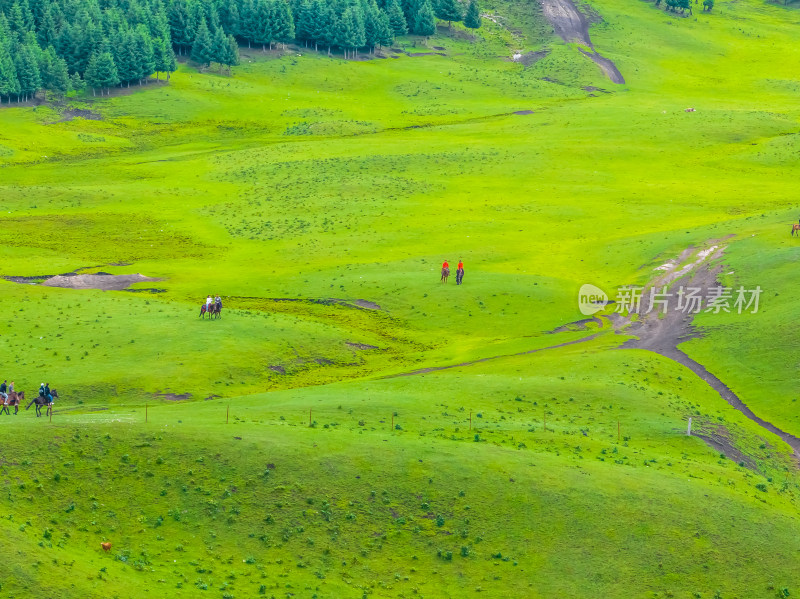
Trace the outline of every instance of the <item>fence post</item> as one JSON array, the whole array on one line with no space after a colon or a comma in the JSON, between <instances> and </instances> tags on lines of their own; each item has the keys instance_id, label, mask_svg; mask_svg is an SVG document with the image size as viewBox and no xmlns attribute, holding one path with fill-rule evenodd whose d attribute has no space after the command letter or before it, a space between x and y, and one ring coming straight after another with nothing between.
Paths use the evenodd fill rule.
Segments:
<instances>
[{"instance_id":1,"label":"fence post","mask_svg":"<svg viewBox=\"0 0 800 599\"><path fill-rule=\"evenodd\" d=\"M687 436L691 436L691 433L692 419L690 416L688 420Z\"/></svg>"}]
</instances>

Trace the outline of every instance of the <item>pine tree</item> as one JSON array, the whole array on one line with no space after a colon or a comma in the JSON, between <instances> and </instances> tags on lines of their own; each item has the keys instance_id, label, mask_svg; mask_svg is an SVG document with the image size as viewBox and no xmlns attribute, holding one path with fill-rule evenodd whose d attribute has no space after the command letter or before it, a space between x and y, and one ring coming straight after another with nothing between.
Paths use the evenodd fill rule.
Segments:
<instances>
[{"instance_id":1,"label":"pine tree","mask_svg":"<svg viewBox=\"0 0 800 599\"><path fill-rule=\"evenodd\" d=\"M250 48L252 43L254 43L257 35L256 7L253 0L244 0L242 4L242 8L240 12L240 37L248 42L248 48Z\"/></svg>"},{"instance_id":2,"label":"pine tree","mask_svg":"<svg viewBox=\"0 0 800 599\"><path fill-rule=\"evenodd\" d=\"M394 37L388 15L383 10L379 10L377 37L377 43L379 47L384 46L390 46L394 41Z\"/></svg>"},{"instance_id":3,"label":"pine tree","mask_svg":"<svg viewBox=\"0 0 800 599\"><path fill-rule=\"evenodd\" d=\"M62 58L58 57L53 53L53 60L50 75L50 82L48 88L59 97L65 96L71 90L70 79L66 63Z\"/></svg>"},{"instance_id":4,"label":"pine tree","mask_svg":"<svg viewBox=\"0 0 800 599\"><path fill-rule=\"evenodd\" d=\"M284 44L284 45L294 40L295 36L295 31L294 22L290 6L286 0L275 0L274 5L274 22L273 37L274 41Z\"/></svg>"},{"instance_id":5,"label":"pine tree","mask_svg":"<svg viewBox=\"0 0 800 599\"><path fill-rule=\"evenodd\" d=\"M93 54L88 64L85 75L86 84L93 88L93 96L95 93L98 88L101 92L121 82L119 78L113 56L109 51L105 51Z\"/></svg>"},{"instance_id":6,"label":"pine tree","mask_svg":"<svg viewBox=\"0 0 800 599\"><path fill-rule=\"evenodd\" d=\"M312 28L311 37L315 44L315 50L318 50L318 44L328 45L328 52L330 55L330 47L334 42L335 37L334 32L334 16L331 7L323 0L312 0L311 9L312 14L311 21Z\"/></svg>"},{"instance_id":7,"label":"pine tree","mask_svg":"<svg viewBox=\"0 0 800 599\"><path fill-rule=\"evenodd\" d=\"M481 16L477 4L477 0L470 0L466 13L463 20L465 26L469 28L476 29L481 28Z\"/></svg>"},{"instance_id":8,"label":"pine tree","mask_svg":"<svg viewBox=\"0 0 800 599\"><path fill-rule=\"evenodd\" d=\"M212 38L204 19L200 24L192 48L191 59L202 66L210 66L211 61L214 59L213 54Z\"/></svg>"},{"instance_id":9,"label":"pine tree","mask_svg":"<svg viewBox=\"0 0 800 599\"><path fill-rule=\"evenodd\" d=\"M85 82L78 73L73 73L69 78L70 82L69 84L69 88L77 92L80 92L84 90L86 86Z\"/></svg>"},{"instance_id":10,"label":"pine tree","mask_svg":"<svg viewBox=\"0 0 800 599\"><path fill-rule=\"evenodd\" d=\"M40 72L33 49L27 45L22 45L17 48L14 59L19 85L19 93L25 101L30 97L34 97L37 91L41 86Z\"/></svg>"},{"instance_id":11,"label":"pine tree","mask_svg":"<svg viewBox=\"0 0 800 599\"><path fill-rule=\"evenodd\" d=\"M144 79L146 81L155 69L155 59L153 45L148 28L140 24L134 36L134 46L137 62L138 60L138 70L137 75L140 80Z\"/></svg>"},{"instance_id":12,"label":"pine tree","mask_svg":"<svg viewBox=\"0 0 800 599\"><path fill-rule=\"evenodd\" d=\"M408 34L408 26L403 11L398 2L398 0L391 0L387 6L387 13L392 32L393 32L394 36L400 36Z\"/></svg>"},{"instance_id":13,"label":"pine tree","mask_svg":"<svg viewBox=\"0 0 800 599\"><path fill-rule=\"evenodd\" d=\"M253 20L255 28L253 42L262 45L262 50L266 52L266 45L269 44L271 50L274 33L274 13L272 0L256 0Z\"/></svg>"},{"instance_id":14,"label":"pine tree","mask_svg":"<svg viewBox=\"0 0 800 599\"><path fill-rule=\"evenodd\" d=\"M153 41L154 53L154 69L158 78L158 73L163 72L167 73L167 77L169 80L169 74L175 71L177 67L175 56L170 43L163 39L157 39Z\"/></svg>"},{"instance_id":15,"label":"pine tree","mask_svg":"<svg viewBox=\"0 0 800 599\"><path fill-rule=\"evenodd\" d=\"M212 39L212 62L218 62L220 73L229 51L228 40L220 26L214 33Z\"/></svg>"},{"instance_id":16,"label":"pine tree","mask_svg":"<svg viewBox=\"0 0 800 599\"><path fill-rule=\"evenodd\" d=\"M344 12L338 24L336 35L336 43L345 51L345 59L348 55L348 50L354 50L365 45L366 41L366 37L364 27L364 17L362 12L360 6L349 6Z\"/></svg>"},{"instance_id":17,"label":"pine tree","mask_svg":"<svg viewBox=\"0 0 800 599\"><path fill-rule=\"evenodd\" d=\"M425 0L419 9L415 18L413 31L415 34L427 37L434 35L436 30L434 13L429 0Z\"/></svg>"},{"instance_id":18,"label":"pine tree","mask_svg":"<svg viewBox=\"0 0 800 599\"><path fill-rule=\"evenodd\" d=\"M227 47L227 51L223 58L223 62L228 68L228 73L230 76L232 66L238 65L240 61L239 50L238 44L233 36L229 35L227 39L228 42Z\"/></svg>"},{"instance_id":19,"label":"pine tree","mask_svg":"<svg viewBox=\"0 0 800 599\"><path fill-rule=\"evenodd\" d=\"M305 43L313 39L313 13L311 3L307 0L302 0L293 12L295 19L295 35L298 42L301 41Z\"/></svg>"},{"instance_id":20,"label":"pine tree","mask_svg":"<svg viewBox=\"0 0 800 599\"><path fill-rule=\"evenodd\" d=\"M436 0L435 9L435 16L442 20L448 21L448 27L451 27L452 21L461 21L463 17L458 0Z\"/></svg>"},{"instance_id":21,"label":"pine tree","mask_svg":"<svg viewBox=\"0 0 800 599\"><path fill-rule=\"evenodd\" d=\"M172 0L167 10L167 19L169 24L171 40L173 45L179 53L183 53L192 46L193 39L190 35L189 26L189 13L187 4L185 0Z\"/></svg>"},{"instance_id":22,"label":"pine tree","mask_svg":"<svg viewBox=\"0 0 800 599\"><path fill-rule=\"evenodd\" d=\"M56 33L56 25L49 5L45 5L42 15L41 21L36 32L38 42L41 48L45 48L55 44L57 36Z\"/></svg>"},{"instance_id":23,"label":"pine tree","mask_svg":"<svg viewBox=\"0 0 800 599\"><path fill-rule=\"evenodd\" d=\"M378 44L379 22L379 10L374 2L366 3L363 9L363 16L365 36L365 46L369 48L371 52L374 51L374 47Z\"/></svg>"},{"instance_id":24,"label":"pine tree","mask_svg":"<svg viewBox=\"0 0 800 599\"><path fill-rule=\"evenodd\" d=\"M17 96L20 92L19 83L15 64L7 44L0 43L0 102L5 97L10 101L11 97ZM3 33L0 29L0 34Z\"/></svg>"}]
</instances>

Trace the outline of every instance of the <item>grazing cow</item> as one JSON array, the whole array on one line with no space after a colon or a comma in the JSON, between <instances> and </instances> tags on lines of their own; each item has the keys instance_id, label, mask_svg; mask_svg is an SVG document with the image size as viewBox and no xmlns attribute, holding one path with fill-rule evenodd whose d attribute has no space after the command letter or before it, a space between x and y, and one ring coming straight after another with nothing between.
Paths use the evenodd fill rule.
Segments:
<instances>
[{"instance_id":1,"label":"grazing cow","mask_svg":"<svg viewBox=\"0 0 800 599\"><path fill-rule=\"evenodd\" d=\"M104 551L107 552L111 549L112 544L109 542L101 542L101 546Z\"/></svg>"}]
</instances>

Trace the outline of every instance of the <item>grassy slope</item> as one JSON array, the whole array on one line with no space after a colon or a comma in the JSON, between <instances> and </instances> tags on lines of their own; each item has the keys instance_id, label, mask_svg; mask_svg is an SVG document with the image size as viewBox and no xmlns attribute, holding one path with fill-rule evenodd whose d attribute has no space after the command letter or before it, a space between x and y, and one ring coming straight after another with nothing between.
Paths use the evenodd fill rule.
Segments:
<instances>
[{"instance_id":1,"label":"grassy slope","mask_svg":"<svg viewBox=\"0 0 800 599\"><path fill-rule=\"evenodd\" d=\"M688 350L733 387L756 412L797 433L800 429L790 407L792 346L772 350L795 306L786 286L795 254L785 236L796 177L793 12L756 2L719 3L713 14L678 20L647 5L603 0L592 36L598 50L616 61L629 83L609 94L585 92L584 85L612 88L577 50L546 37L540 21L518 23L524 35L490 25L478 45L446 38L449 55L349 63L314 55L265 58L253 50L233 79L184 68L165 86L93 104L106 120L60 120L52 109L13 109L2 112L3 274L35 276L91 267L163 277L161 294L61 290L2 283L5 305L14 307L4 334L8 371L29 390L46 377L68 392L51 428L30 417L4 418L4 479L12 516L0 522L5 546L22 550L0 582L9 596L140 596L147 589L162 596L224 595L325 596L490 594L522 596L713 596L767 597L796 580L796 477L783 444L739 416L683 368L647 353L609 350L620 342L608 333L587 344L420 376L378 380L369 376L541 348L586 334L544 332L578 317L573 296L583 281L610 287L646 280L647 265L706 239L738 232L728 253L733 283L775 288L761 313L750 318L703 316L708 337L687 343ZM730 437L744 467L681 434L689 415L702 432ZM226 402L152 405L154 392L233 397L231 424L222 425ZM194 322L197 300L219 290L230 309L220 323ZM436 286L439 261L461 256L467 264L467 286ZM512 50L546 47L552 54L529 69L496 59ZM274 298L366 299L382 305L381 312ZM354 349L347 341L375 345L383 351ZM103 538L115 543L109 556L97 548ZM498 4L512 19L524 9ZM150 400L149 424L142 424L144 400ZM628 440L617 443L617 421ZM387 431L393 412L400 429Z\"/></svg>"}]
</instances>

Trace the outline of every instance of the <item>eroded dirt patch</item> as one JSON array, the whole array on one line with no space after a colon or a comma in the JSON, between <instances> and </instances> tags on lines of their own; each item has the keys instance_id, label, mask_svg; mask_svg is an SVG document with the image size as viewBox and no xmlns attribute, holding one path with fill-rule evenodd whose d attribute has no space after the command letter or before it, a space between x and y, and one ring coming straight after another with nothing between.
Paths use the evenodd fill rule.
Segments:
<instances>
[{"instance_id":1,"label":"eroded dirt patch","mask_svg":"<svg viewBox=\"0 0 800 599\"><path fill-rule=\"evenodd\" d=\"M376 346L374 346L366 344L350 342L349 341L345 344L356 349L363 350L369 350L380 349Z\"/></svg>"},{"instance_id":2,"label":"eroded dirt patch","mask_svg":"<svg viewBox=\"0 0 800 599\"><path fill-rule=\"evenodd\" d=\"M41 283L43 286L77 289L123 290L136 283L158 281L163 280L158 278L148 277L138 273L130 275L114 275L107 273L96 273L94 274L73 274L57 275L49 278Z\"/></svg>"},{"instance_id":3,"label":"eroded dirt patch","mask_svg":"<svg viewBox=\"0 0 800 599\"><path fill-rule=\"evenodd\" d=\"M170 401L182 401L191 399L192 395L191 393L180 394L168 393L155 393L154 396L159 399L164 399Z\"/></svg>"}]
</instances>

